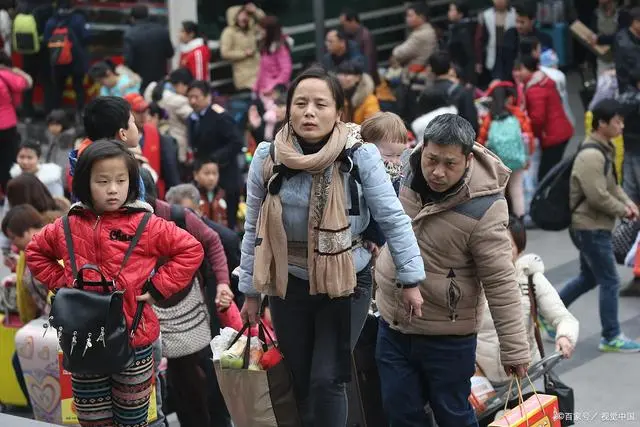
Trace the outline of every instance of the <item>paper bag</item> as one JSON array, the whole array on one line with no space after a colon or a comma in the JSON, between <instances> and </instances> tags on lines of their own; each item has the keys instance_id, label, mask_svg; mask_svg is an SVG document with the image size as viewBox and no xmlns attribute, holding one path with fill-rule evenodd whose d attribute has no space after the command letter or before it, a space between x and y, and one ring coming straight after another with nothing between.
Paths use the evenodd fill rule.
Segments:
<instances>
[{"instance_id":1,"label":"paper bag","mask_svg":"<svg viewBox=\"0 0 640 427\"><path fill-rule=\"evenodd\" d=\"M595 54L599 56L603 56L607 54L610 50L610 46L598 45L594 45L590 42L592 38L595 33L589 28L580 21L576 20L570 27L572 33L583 45L589 49Z\"/></svg>"},{"instance_id":2,"label":"paper bag","mask_svg":"<svg viewBox=\"0 0 640 427\"><path fill-rule=\"evenodd\" d=\"M476 371L474 375L471 379L471 393L469 397L469 400L477 414L485 411L487 402L496 395L495 390L491 383L482 371L480 367L476 365Z\"/></svg>"},{"instance_id":3,"label":"paper bag","mask_svg":"<svg viewBox=\"0 0 640 427\"><path fill-rule=\"evenodd\" d=\"M59 352L58 356L60 369L60 381L61 411L62 423L66 425L70 424L75 425L79 424L75 408L72 390L71 372L64 370L62 361L63 353ZM149 402L148 415L147 422L154 422L157 418L157 409L156 386L154 383Z\"/></svg>"},{"instance_id":4,"label":"paper bag","mask_svg":"<svg viewBox=\"0 0 640 427\"><path fill-rule=\"evenodd\" d=\"M561 419L558 407L557 397L543 394L535 394L515 408L510 410L499 419L490 424L489 427L561 427Z\"/></svg>"}]
</instances>

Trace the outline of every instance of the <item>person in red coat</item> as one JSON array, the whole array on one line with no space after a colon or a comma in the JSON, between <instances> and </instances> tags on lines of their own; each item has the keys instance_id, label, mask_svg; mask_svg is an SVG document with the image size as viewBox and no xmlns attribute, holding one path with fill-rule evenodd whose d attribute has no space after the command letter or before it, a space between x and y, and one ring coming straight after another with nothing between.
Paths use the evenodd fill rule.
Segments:
<instances>
[{"instance_id":1,"label":"person in red coat","mask_svg":"<svg viewBox=\"0 0 640 427\"><path fill-rule=\"evenodd\" d=\"M538 181L542 180L551 169L562 160L566 146L573 135L574 129L564 109L561 97L554 81L539 69L539 60L529 55L524 55L516 65L514 69L517 78L523 82L525 87L526 111L530 119L534 135L539 141L542 150L540 163L538 171Z\"/></svg>"},{"instance_id":2,"label":"person in red coat","mask_svg":"<svg viewBox=\"0 0 640 427\"><path fill-rule=\"evenodd\" d=\"M183 21L179 37L181 42L180 49L180 66L188 69L196 80L210 81L211 78L209 69L209 65L211 58L211 54L207 44L203 37L199 36L199 32L197 23L190 21Z\"/></svg>"},{"instance_id":3,"label":"person in red coat","mask_svg":"<svg viewBox=\"0 0 640 427\"><path fill-rule=\"evenodd\" d=\"M131 344L135 351L135 363L122 372L112 375L90 377L72 372L72 385L76 411L81 425L147 425L147 411L154 378L154 364L151 345L158 339L160 327L158 320L151 306L156 302L170 297L189 285L203 258L203 247L194 237L174 224L152 215L144 228L142 235L125 268L120 271L131 240L146 213L154 211L150 205L139 200L139 165L123 143L113 140L99 140L88 146L78 160L73 181L73 192L79 200L71 209L68 214L77 268L90 264L95 265L114 287L124 292L124 312L127 328L132 334ZM33 237L26 250L27 264L34 277L47 284L50 290L73 286L75 279L65 238L62 219L58 219ZM139 301L145 303L139 329L131 329ZM83 276L88 283L101 280L96 272L86 271ZM166 263L156 269L159 258L168 259ZM105 406L104 402L113 402Z\"/></svg>"}]
</instances>

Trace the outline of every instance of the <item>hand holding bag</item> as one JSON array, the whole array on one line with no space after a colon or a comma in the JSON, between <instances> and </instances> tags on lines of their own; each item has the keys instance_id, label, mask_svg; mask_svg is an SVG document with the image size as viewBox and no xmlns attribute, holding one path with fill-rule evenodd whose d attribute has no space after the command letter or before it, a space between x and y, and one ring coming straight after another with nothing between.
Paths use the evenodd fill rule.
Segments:
<instances>
[{"instance_id":1,"label":"hand holding bag","mask_svg":"<svg viewBox=\"0 0 640 427\"><path fill-rule=\"evenodd\" d=\"M562 427L571 426L575 424L573 420L573 415L575 411L575 405L573 389L561 381L557 375L551 370L544 375L544 381L545 391L547 394L556 396L558 400L558 405L561 416L561 423ZM538 324L538 319L537 302L535 296L535 284L533 281L533 275L529 275L529 296L530 300L531 314L534 324L534 330L536 342L542 359L546 356L543 343ZM571 417L566 415L571 413Z\"/></svg>"},{"instance_id":2,"label":"hand holding bag","mask_svg":"<svg viewBox=\"0 0 640 427\"><path fill-rule=\"evenodd\" d=\"M98 267L94 265L85 265L77 270L72 237L68 216L62 218L65 237L74 279L73 287L59 289L53 299L49 321L45 334L50 327L56 330L60 347L63 353L63 366L67 371L78 374L109 375L123 371L134 362L134 350L130 344L142 316L144 302L138 303L131 331L128 331L124 313L123 298L126 291L117 289L117 281L138 242L152 214L147 212L143 217L130 244L118 273L112 281L108 282ZM101 282L85 282L83 272L89 270L98 273ZM85 290L85 287L97 287L102 287L103 293Z\"/></svg>"},{"instance_id":3,"label":"hand holding bag","mask_svg":"<svg viewBox=\"0 0 640 427\"><path fill-rule=\"evenodd\" d=\"M231 348L244 333L248 331L247 342L244 352L243 369L222 369L219 361L214 362L219 386L235 427L301 427L302 423L299 416L294 394L292 376L283 359L274 366L265 371L248 370L251 336L250 324L246 323L227 348ZM265 326L260 321L259 326L259 335L263 342L263 351L267 348L266 338L277 348L276 344Z\"/></svg>"}]
</instances>

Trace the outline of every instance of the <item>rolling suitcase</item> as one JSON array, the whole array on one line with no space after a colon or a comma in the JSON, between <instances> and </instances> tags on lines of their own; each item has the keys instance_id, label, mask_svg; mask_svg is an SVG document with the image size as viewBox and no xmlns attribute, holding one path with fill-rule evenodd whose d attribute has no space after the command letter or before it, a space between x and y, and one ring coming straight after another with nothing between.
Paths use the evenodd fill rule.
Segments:
<instances>
[{"instance_id":1,"label":"rolling suitcase","mask_svg":"<svg viewBox=\"0 0 640 427\"><path fill-rule=\"evenodd\" d=\"M370 313L367 318L359 339L353 353L353 381L347 385L347 390L349 405L347 427L389 427L383 412L380 380L375 359L375 354L378 326L378 318Z\"/></svg>"},{"instance_id":2,"label":"rolling suitcase","mask_svg":"<svg viewBox=\"0 0 640 427\"><path fill-rule=\"evenodd\" d=\"M58 362L58 345L56 333L51 331L43 335L45 330L44 325L47 321L43 318L37 318L30 322L17 332L15 340L18 356L25 380L35 420L58 424L62 424L61 412L60 385L60 372Z\"/></svg>"},{"instance_id":3,"label":"rolling suitcase","mask_svg":"<svg viewBox=\"0 0 640 427\"><path fill-rule=\"evenodd\" d=\"M15 340L16 334L22 325L17 314L0 314L0 405L27 407L28 403L20 387L14 371L12 360L15 350Z\"/></svg>"}]
</instances>

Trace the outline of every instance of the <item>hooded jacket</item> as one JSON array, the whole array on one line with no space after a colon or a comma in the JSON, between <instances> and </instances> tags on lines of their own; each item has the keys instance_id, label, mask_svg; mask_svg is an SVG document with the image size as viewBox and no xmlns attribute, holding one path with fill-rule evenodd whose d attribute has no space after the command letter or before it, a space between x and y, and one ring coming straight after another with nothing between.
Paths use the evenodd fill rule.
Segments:
<instances>
[{"instance_id":1,"label":"hooded jacket","mask_svg":"<svg viewBox=\"0 0 640 427\"><path fill-rule=\"evenodd\" d=\"M528 254L519 258L515 264L517 281L520 287L521 309L520 313L524 320L527 330L527 336L533 364L542 359L535 338L535 325L531 316L531 307L529 283L529 276L532 276L535 292L535 299L538 312L556 331L556 338L565 337L575 346L577 342L579 333L579 322L565 307L556 290L544 275L545 269L542 259L534 254ZM492 382L501 382L509 380L501 362L499 341L493 319L485 303L484 315L479 333L476 354L477 363L481 368L486 377Z\"/></svg>"},{"instance_id":2,"label":"hooded jacket","mask_svg":"<svg viewBox=\"0 0 640 427\"><path fill-rule=\"evenodd\" d=\"M186 231L156 216L152 216L148 223L136 248L116 282L117 289L124 290L124 309L127 327L131 328L137 305L135 298L148 291L157 300L165 299L185 288L190 283L203 258L203 249L199 242ZM131 237L135 235L137 227L145 212L152 212L151 206L143 202L137 201L126 205L118 211L97 215L85 205L75 204L68 214L78 268L87 264L97 265L107 280L115 279L119 271ZM35 278L49 285L50 290L71 286L74 281L64 234L62 220L58 219L33 237L26 250L27 264ZM134 335L132 345L137 348L151 344L159 337L159 323L151 305L145 305L140 326ZM166 257L170 260L162 265L151 278L159 257ZM89 281L99 281L96 273L87 270L84 277ZM64 267L57 262L63 259Z\"/></svg>"},{"instance_id":3,"label":"hooded jacket","mask_svg":"<svg viewBox=\"0 0 640 427\"><path fill-rule=\"evenodd\" d=\"M501 359L504 364L524 364L530 362L530 357L526 332L520 311L521 299L511 255L511 241L507 230L508 210L504 192L510 172L495 155L477 143L473 149L474 156L459 189L438 202L424 203L416 186L422 173L420 169L414 171L412 164L419 164L423 144L419 144L411 155L412 159L405 163L405 172L400 192L400 200L405 211L412 220L412 228L417 239L427 276L419 285L424 301L420 318L414 316L410 323L406 319L401 301L402 291L396 284L396 272L388 247L384 248L376 262L375 281L377 285L376 302L381 315L394 329L402 333L435 336L449 335L464 336L477 333L480 329L486 299L500 339Z\"/></svg>"},{"instance_id":4,"label":"hooded jacket","mask_svg":"<svg viewBox=\"0 0 640 427\"><path fill-rule=\"evenodd\" d=\"M211 60L211 53L206 43L203 38L198 37L180 46L180 65L190 71L195 80L200 80L209 81L211 78L209 70L209 64Z\"/></svg>"},{"instance_id":5,"label":"hooded jacket","mask_svg":"<svg viewBox=\"0 0 640 427\"><path fill-rule=\"evenodd\" d=\"M260 55L260 61L257 79L253 89L257 96L270 91L280 84L286 85L290 82L292 71L292 61L290 47L287 42L287 39L283 37L279 42L275 42L271 44L268 49L262 51Z\"/></svg>"},{"instance_id":6,"label":"hooded jacket","mask_svg":"<svg viewBox=\"0 0 640 427\"><path fill-rule=\"evenodd\" d=\"M249 26L244 30L237 25L236 20L238 13L242 10L242 6L234 6L227 9L226 14L227 26L223 31L220 37L220 53L222 58L231 62L232 66L234 86L238 89L253 89L257 78L260 61L260 55L258 50L256 29L257 23L266 14L261 10L257 8L254 15L249 17ZM253 55L247 56L246 51L253 51Z\"/></svg>"},{"instance_id":7,"label":"hooded jacket","mask_svg":"<svg viewBox=\"0 0 640 427\"><path fill-rule=\"evenodd\" d=\"M345 100L345 107L344 111L347 116L343 121L348 122L352 122L358 124L362 124L364 121L380 111L380 106L377 98L374 93L375 87L373 80L368 74L363 74L359 82L354 89L353 93L349 100Z\"/></svg>"},{"instance_id":8,"label":"hooded jacket","mask_svg":"<svg viewBox=\"0 0 640 427\"><path fill-rule=\"evenodd\" d=\"M53 197L64 197L64 191L62 177L62 169L59 165L51 163L38 164L38 169L35 175L47 188ZM11 178L14 178L22 174L22 170L18 164L14 164L10 170Z\"/></svg>"}]
</instances>

